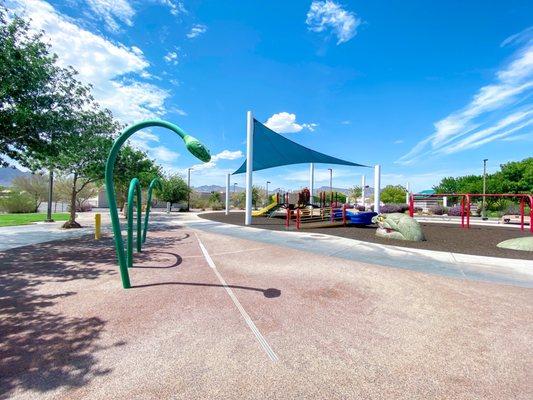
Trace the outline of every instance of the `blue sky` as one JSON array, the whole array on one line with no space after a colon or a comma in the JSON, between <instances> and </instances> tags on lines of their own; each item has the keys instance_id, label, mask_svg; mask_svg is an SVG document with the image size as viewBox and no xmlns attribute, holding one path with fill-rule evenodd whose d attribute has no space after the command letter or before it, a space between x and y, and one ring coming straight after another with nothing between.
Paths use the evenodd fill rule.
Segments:
<instances>
[{"instance_id":1,"label":"blue sky","mask_svg":"<svg viewBox=\"0 0 533 400\"><path fill-rule=\"evenodd\" d=\"M7 0L8 8L32 19L34 28L44 30L61 62L80 70L80 79L93 84L95 97L124 123L156 116L172 121L207 144L214 156L211 163L201 166L170 133L156 129L138 134L132 142L170 171L181 172L194 165L193 185L214 184L224 185L225 174L236 169L245 159L245 112L252 109L254 116L293 140L333 156L365 164L382 164L384 184L410 184L414 190L423 190L438 182L442 176L481 173L483 158L489 158L489 170L496 170L500 163L533 155L533 27L533 4L529 1L448 1L444 2L402 1L278 1L73 0L53 1L31 0ZM307 185L308 165L299 165L258 172L253 176L258 186L270 179L272 187L297 188ZM372 170L334 166L334 186L358 185L362 172L370 179ZM328 182L327 164L317 166L317 187ZM234 179L241 186L243 175Z\"/></svg>"}]
</instances>

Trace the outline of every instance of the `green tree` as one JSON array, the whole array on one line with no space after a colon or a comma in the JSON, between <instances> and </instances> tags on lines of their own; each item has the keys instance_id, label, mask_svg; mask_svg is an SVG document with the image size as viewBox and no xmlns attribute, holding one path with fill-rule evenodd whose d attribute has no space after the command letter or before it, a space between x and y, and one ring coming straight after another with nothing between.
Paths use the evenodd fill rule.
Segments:
<instances>
[{"instance_id":1,"label":"green tree","mask_svg":"<svg viewBox=\"0 0 533 400\"><path fill-rule=\"evenodd\" d=\"M381 191L380 197L383 203L405 203L406 195L406 190L403 186L399 185L386 185Z\"/></svg>"},{"instance_id":2,"label":"green tree","mask_svg":"<svg viewBox=\"0 0 533 400\"><path fill-rule=\"evenodd\" d=\"M77 197L89 184L103 180L105 168L105 163L113 142L112 137L118 130L119 126L113 119L109 110L87 110L80 113L72 126L72 130L56 141L57 153L50 162L65 175L72 177L70 202L70 218L62 227L66 228L76 228L81 226L75 221Z\"/></svg>"},{"instance_id":3,"label":"green tree","mask_svg":"<svg viewBox=\"0 0 533 400\"><path fill-rule=\"evenodd\" d=\"M348 197L353 200L354 203L357 199L357 198L361 197L362 193L361 187L359 186L355 186L351 188L350 187Z\"/></svg>"},{"instance_id":4,"label":"green tree","mask_svg":"<svg viewBox=\"0 0 533 400\"><path fill-rule=\"evenodd\" d=\"M252 188L252 207L256 207L260 200L260 192L261 188L257 186L254 185ZM242 204L244 208L246 201L246 192L244 191L236 194L238 198L236 202L238 204Z\"/></svg>"},{"instance_id":5,"label":"green tree","mask_svg":"<svg viewBox=\"0 0 533 400\"><path fill-rule=\"evenodd\" d=\"M133 178L138 178L142 188L147 188L153 179L162 177L161 167L155 164L153 160L149 159L145 152L133 148L125 144L121 149L115 164L114 175L117 202L121 210L123 209L129 188L130 183Z\"/></svg>"},{"instance_id":6,"label":"green tree","mask_svg":"<svg viewBox=\"0 0 533 400\"><path fill-rule=\"evenodd\" d=\"M161 189L156 190L156 194L158 199L162 201L170 203L171 208L174 203L187 200L190 190L187 185L183 178L177 174L174 174L167 177L161 178Z\"/></svg>"},{"instance_id":7,"label":"green tree","mask_svg":"<svg viewBox=\"0 0 533 400\"><path fill-rule=\"evenodd\" d=\"M5 9L0 7L0 164L7 164L9 157L34 170L41 168L51 168L44 162L54 160L50 155L57 154L56 139L71 129L75 119L74 115L85 109L92 100L89 87L83 85L75 79L76 71L71 68L62 68L56 65L57 56L50 53L49 44L45 43L41 33L33 34L27 22L17 16L8 23Z\"/></svg>"},{"instance_id":8,"label":"green tree","mask_svg":"<svg viewBox=\"0 0 533 400\"><path fill-rule=\"evenodd\" d=\"M48 187L48 177L45 175L37 174L33 174L28 176L20 176L12 180L12 187L17 191L26 193L32 197L36 206L36 210L38 209L41 203L47 199Z\"/></svg>"}]
</instances>

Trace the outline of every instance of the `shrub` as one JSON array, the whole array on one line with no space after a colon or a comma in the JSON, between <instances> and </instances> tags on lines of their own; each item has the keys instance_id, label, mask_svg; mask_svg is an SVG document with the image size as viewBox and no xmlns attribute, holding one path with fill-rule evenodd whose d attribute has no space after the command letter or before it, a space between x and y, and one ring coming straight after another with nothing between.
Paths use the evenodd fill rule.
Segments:
<instances>
[{"instance_id":1,"label":"shrub","mask_svg":"<svg viewBox=\"0 0 533 400\"><path fill-rule=\"evenodd\" d=\"M0 209L5 212L10 213L33 213L37 212L38 204L33 196L25 192L20 192L12 191L5 196L0 199Z\"/></svg>"},{"instance_id":2,"label":"shrub","mask_svg":"<svg viewBox=\"0 0 533 400\"><path fill-rule=\"evenodd\" d=\"M76 207L76 212L87 212L92 210L92 205L88 203L83 203L81 204L77 204Z\"/></svg>"},{"instance_id":3,"label":"shrub","mask_svg":"<svg viewBox=\"0 0 533 400\"><path fill-rule=\"evenodd\" d=\"M405 213L409 208L410 207L406 204L400 203L392 203L388 204L384 204L381 208L380 206L380 212L383 213Z\"/></svg>"},{"instance_id":4,"label":"shrub","mask_svg":"<svg viewBox=\"0 0 533 400\"><path fill-rule=\"evenodd\" d=\"M437 215L441 215L445 214L448 210L448 209L442 206L438 205L437 205L429 208L429 212L432 214Z\"/></svg>"},{"instance_id":5,"label":"shrub","mask_svg":"<svg viewBox=\"0 0 533 400\"><path fill-rule=\"evenodd\" d=\"M217 200L218 201L210 201L209 203L211 208L215 211L224 209L224 205L221 201Z\"/></svg>"},{"instance_id":6,"label":"shrub","mask_svg":"<svg viewBox=\"0 0 533 400\"><path fill-rule=\"evenodd\" d=\"M455 207L450 207L448 210L448 215L451 216L460 216L461 214L461 207L459 206L453 206Z\"/></svg>"}]
</instances>

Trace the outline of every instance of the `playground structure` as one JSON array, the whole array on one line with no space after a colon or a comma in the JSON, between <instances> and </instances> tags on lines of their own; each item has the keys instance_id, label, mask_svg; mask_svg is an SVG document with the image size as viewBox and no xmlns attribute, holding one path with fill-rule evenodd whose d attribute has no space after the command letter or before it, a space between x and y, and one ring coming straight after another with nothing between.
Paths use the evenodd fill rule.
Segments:
<instances>
[{"instance_id":1,"label":"playground structure","mask_svg":"<svg viewBox=\"0 0 533 400\"><path fill-rule=\"evenodd\" d=\"M308 163L310 167L309 191L310 199L314 194L314 163L354 166L369 168L369 166L344 160L324 154L308 148L290 140L275 132L253 118L251 111L247 111L247 148L246 159L243 163L233 174L246 173L245 225L251 225L253 213L252 208L252 190L253 172L279 166ZM381 165L374 165L374 211L379 213L380 203L380 193ZM226 178L226 196L227 200L230 187L230 173ZM226 201L226 215L229 215L229 201ZM263 209L260 214L264 214L269 211Z\"/></svg>"},{"instance_id":2,"label":"playground structure","mask_svg":"<svg viewBox=\"0 0 533 400\"><path fill-rule=\"evenodd\" d=\"M466 229L470 228L470 222L472 198L481 197L491 197L514 198L520 199L520 227L521 231L524 231L525 221L525 210L526 200L529 200L529 205L530 209L529 214L529 231L533 233L533 194L473 194L469 193L461 194L420 194L410 193L409 198L409 214L412 218L414 215L414 205L415 197L420 196L437 198L450 197L461 197L461 227Z\"/></svg>"},{"instance_id":3,"label":"playground structure","mask_svg":"<svg viewBox=\"0 0 533 400\"><path fill-rule=\"evenodd\" d=\"M316 198L311 199L309 188L304 188L300 192L294 193L283 193L279 192L271 196L272 202L267 206L253 212L252 214L255 218L261 216L270 218L281 217L285 219L285 227L289 228L293 219L297 230L298 229L330 226L365 225L372 224L372 217L378 213L370 212L364 212L355 207L340 202L339 194L331 192L320 192ZM315 199L319 200L317 204L312 204Z\"/></svg>"},{"instance_id":4,"label":"playground structure","mask_svg":"<svg viewBox=\"0 0 533 400\"><path fill-rule=\"evenodd\" d=\"M148 224L151 196L153 188L159 184L158 181L152 181L148 190L148 200L144 226L144 230L141 237L141 220L142 214L140 185L138 179L134 178L130 183L128 195L128 229L127 238L128 252L125 251L117 207L113 175L115 163L119 153L120 149L129 137L139 130L149 127L161 127L169 129L178 135L183 141L188 151L201 161L208 162L211 158L209 150L199 141L195 138L187 134L179 127L169 122L158 119L150 119L132 125L124 129L115 141L112 147L106 162L105 175L105 183L118 262L123 288L131 288L128 268L132 268L133 262L133 205L135 194L137 201L137 251L140 252L142 243L146 240L146 235Z\"/></svg>"}]
</instances>

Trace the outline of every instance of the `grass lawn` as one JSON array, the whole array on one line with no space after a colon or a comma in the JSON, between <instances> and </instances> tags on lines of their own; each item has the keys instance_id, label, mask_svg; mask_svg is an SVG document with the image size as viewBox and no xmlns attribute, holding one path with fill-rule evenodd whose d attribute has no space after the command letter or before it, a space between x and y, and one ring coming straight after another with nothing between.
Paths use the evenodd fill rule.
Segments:
<instances>
[{"instance_id":1,"label":"grass lawn","mask_svg":"<svg viewBox=\"0 0 533 400\"><path fill-rule=\"evenodd\" d=\"M46 213L22 213L18 214L0 214L0 227L4 226L8 226L25 225L30 224L34 222L40 222L44 221L46 217ZM56 221L64 221L68 220L69 214L67 213L53 213L52 218Z\"/></svg>"}]
</instances>

